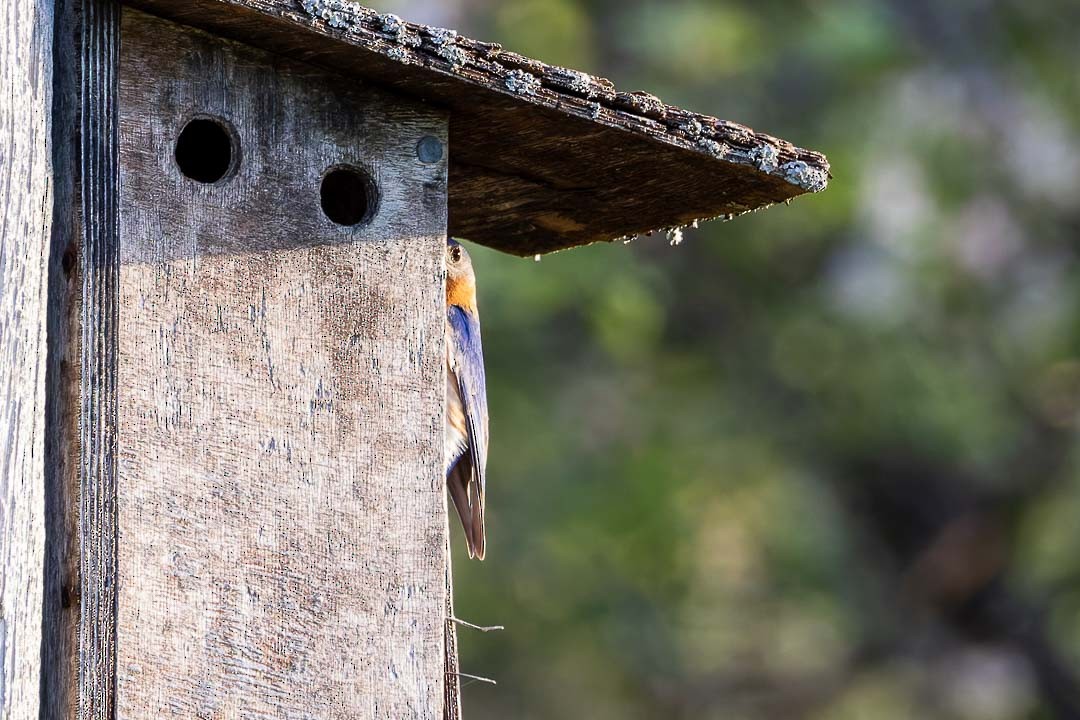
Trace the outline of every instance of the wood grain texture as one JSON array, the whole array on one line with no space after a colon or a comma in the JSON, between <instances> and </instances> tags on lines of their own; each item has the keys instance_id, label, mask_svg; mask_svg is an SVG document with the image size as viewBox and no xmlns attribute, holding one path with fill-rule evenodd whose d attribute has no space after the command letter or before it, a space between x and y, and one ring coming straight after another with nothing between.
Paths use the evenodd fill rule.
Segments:
<instances>
[{"instance_id":1,"label":"wood grain texture","mask_svg":"<svg viewBox=\"0 0 1080 720\"><path fill-rule=\"evenodd\" d=\"M449 507L447 507L446 548L447 565L446 569L445 628L445 666L446 680L444 697L443 720L461 720L461 691L459 659L456 624L453 619L455 615L453 597L453 584L451 560L449 517Z\"/></svg>"},{"instance_id":2,"label":"wood grain texture","mask_svg":"<svg viewBox=\"0 0 1080 720\"><path fill-rule=\"evenodd\" d=\"M451 111L449 233L523 256L690 223L697 219L737 215L825 188L830 174L826 157L738 124L676 108L645 92L620 92L607 80L540 62L448 30L413 24L343 0L124 0L148 11L290 56L334 68L446 107Z\"/></svg>"},{"instance_id":3,"label":"wood grain texture","mask_svg":"<svg viewBox=\"0 0 1080 720\"><path fill-rule=\"evenodd\" d=\"M82 0L81 26L80 205L81 266L80 419L80 488L79 529L81 593L79 623L78 720L111 720L115 717L117 618L117 366L119 275L118 180L118 116L117 107L120 16L119 6L112 0Z\"/></svg>"},{"instance_id":4,"label":"wood grain texture","mask_svg":"<svg viewBox=\"0 0 1080 720\"><path fill-rule=\"evenodd\" d=\"M42 675L43 592L46 524L44 490L47 268L52 230L52 166L51 147L53 3L46 0L12 0L0 6L0 719L27 720L39 718Z\"/></svg>"},{"instance_id":5,"label":"wood grain texture","mask_svg":"<svg viewBox=\"0 0 1080 720\"><path fill-rule=\"evenodd\" d=\"M437 718L443 715L445 678L446 506L442 465L446 161L426 165L417 159L416 144L423 135L447 139L446 114L363 86L321 70L125 10L121 59L121 239L119 362L119 524L118 713L119 717L310 718ZM200 114L224 119L233 128L241 159L233 173L217 184L203 185L182 176L173 160L173 142L188 120ZM348 228L332 224L320 211L318 188L324 170L345 163L367 168L381 189L378 210L369 224Z\"/></svg>"},{"instance_id":6,"label":"wood grain texture","mask_svg":"<svg viewBox=\"0 0 1080 720\"><path fill-rule=\"evenodd\" d=\"M84 53L90 35L82 21L97 22L104 17L88 5L112 0L58 0L55 5L53 134L53 231L50 258L47 321L45 488L46 544L43 609L41 719L76 718L79 711L79 627L82 602L80 586L80 519L82 490L93 492L97 486L93 477L82 483L83 453L93 452L101 446L83 443L81 436L87 425L95 425L92 417L82 423L83 367L96 368L98 364L82 362L82 314L97 303L97 295L85 296L88 258L96 255L82 241L87 236L92 245L108 235L116 245L115 221L110 236L103 222L93 223L91 233L85 233L86 219L104 214L94 203L111 199L115 219L115 177L94 171L100 164L100 142L81 128L86 117L101 118L111 97L84 92L83 80L100 68L100 52ZM89 191L90 186L110 182L112 192ZM115 141L110 145L115 169ZM115 309L115 286L113 282L112 305Z\"/></svg>"}]
</instances>

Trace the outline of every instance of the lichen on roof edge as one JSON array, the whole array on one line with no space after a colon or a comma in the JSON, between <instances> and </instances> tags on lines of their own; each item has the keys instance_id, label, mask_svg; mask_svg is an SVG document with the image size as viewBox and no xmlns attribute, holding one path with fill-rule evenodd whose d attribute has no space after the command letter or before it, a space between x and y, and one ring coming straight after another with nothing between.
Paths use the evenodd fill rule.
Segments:
<instances>
[{"instance_id":1,"label":"lichen on roof edge","mask_svg":"<svg viewBox=\"0 0 1080 720\"><path fill-rule=\"evenodd\" d=\"M824 155L804 149L736 123L689 111L667 104L654 95L643 91L619 92L610 80L575 70L547 64L503 49L499 44L469 39L453 30L409 22L394 14L382 13L349 0L296 0L311 18L326 22L332 28L360 33L372 32L382 36L388 44L384 51L386 57L404 63L446 63L444 71L459 74L468 79L468 65L482 66L488 74L494 71L503 77L506 91L516 95L539 96L545 89L554 93L569 93L593 102L589 118L599 121L605 108L666 124L672 142L726 161L751 166L778 177L809 192L820 192L827 188L829 177L829 165Z\"/></svg>"}]
</instances>

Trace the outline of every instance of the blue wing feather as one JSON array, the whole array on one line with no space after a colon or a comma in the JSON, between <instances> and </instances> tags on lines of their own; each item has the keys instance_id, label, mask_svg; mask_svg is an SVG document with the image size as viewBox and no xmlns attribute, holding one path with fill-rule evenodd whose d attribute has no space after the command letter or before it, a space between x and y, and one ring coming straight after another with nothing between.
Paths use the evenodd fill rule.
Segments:
<instances>
[{"instance_id":1,"label":"blue wing feather","mask_svg":"<svg viewBox=\"0 0 1080 720\"><path fill-rule=\"evenodd\" d=\"M456 378L465 416L468 439L467 457L463 456L448 472L464 471L470 502L474 493L478 507L472 508L477 526L472 529L477 534L474 538L479 556L483 558L483 507L485 495L485 479L488 445L488 411L486 395L486 385L479 320L475 314L455 305L449 305L447 313L449 331L448 348L452 369Z\"/></svg>"},{"instance_id":2,"label":"blue wing feather","mask_svg":"<svg viewBox=\"0 0 1080 720\"><path fill-rule=\"evenodd\" d=\"M448 319L451 330L451 349L452 365L457 378L466 416L470 446L482 480L487 458L488 430L488 411L486 395L486 382L479 322L475 315L457 306L448 306Z\"/></svg>"}]
</instances>

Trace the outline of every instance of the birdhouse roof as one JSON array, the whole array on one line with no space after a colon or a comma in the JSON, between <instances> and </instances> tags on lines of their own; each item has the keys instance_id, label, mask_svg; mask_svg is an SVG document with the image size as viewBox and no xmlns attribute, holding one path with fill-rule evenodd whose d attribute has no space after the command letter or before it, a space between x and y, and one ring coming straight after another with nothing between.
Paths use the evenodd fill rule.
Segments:
<instances>
[{"instance_id":1,"label":"birdhouse roof","mask_svg":"<svg viewBox=\"0 0 1080 720\"><path fill-rule=\"evenodd\" d=\"M680 109L644 92L620 92L609 80L534 60L489 43L466 38L452 30L416 24L344 0L129 0L128 4L169 19L336 70L449 109L449 233L504 251L524 256L688 225L698 220L734 216L825 188L830 177L826 156L734 123Z\"/></svg>"}]
</instances>

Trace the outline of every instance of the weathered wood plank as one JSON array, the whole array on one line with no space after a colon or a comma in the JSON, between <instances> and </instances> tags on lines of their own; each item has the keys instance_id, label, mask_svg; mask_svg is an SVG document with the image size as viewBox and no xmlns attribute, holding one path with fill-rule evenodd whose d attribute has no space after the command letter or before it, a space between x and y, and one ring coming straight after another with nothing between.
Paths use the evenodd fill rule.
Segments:
<instances>
[{"instance_id":1,"label":"weathered wood plank","mask_svg":"<svg viewBox=\"0 0 1080 720\"><path fill-rule=\"evenodd\" d=\"M79 646L81 623L88 620L81 607L101 607L96 595L110 592L100 573L90 572L87 584L81 584L81 563L89 556L80 551L80 519L85 501L101 492L101 477L84 469L102 465L107 446L89 433L99 426L97 412L109 407L101 390L110 380L115 391L115 364L98 355L109 347L99 322L84 322L84 317L98 318L104 303L115 312L115 266L110 292L100 293L102 247L116 248L116 137L99 135L95 129L115 124L115 83L110 68L115 66L116 5L110 0L58 0L55 4L53 134L53 230L50 257L47 320L45 491L46 535L43 611L41 718L102 717L97 703L79 699L91 673L81 671L80 661L89 654ZM91 626L112 627L115 613L109 604L104 618L90 622Z\"/></svg>"},{"instance_id":2,"label":"weathered wood plank","mask_svg":"<svg viewBox=\"0 0 1080 720\"><path fill-rule=\"evenodd\" d=\"M442 463L446 159L428 165L417 158L417 142L427 135L446 141L446 114L363 87L327 72L125 10L120 77L122 174L119 363L119 517L118 714L123 717L366 718L437 718L443 715L445 677L446 517ZM221 182L205 185L183 176L174 159L174 142L195 115L225 119L234 135L239 161ZM369 223L346 228L332 223L320 211L319 182L326 169L343 164L365 167L379 187L378 207Z\"/></svg>"},{"instance_id":3,"label":"weathered wood plank","mask_svg":"<svg viewBox=\"0 0 1080 720\"><path fill-rule=\"evenodd\" d=\"M668 105L647 93L620 92L606 79L546 64L440 28L423 27L343 0L124 0L148 11L301 59L316 62L447 107L451 110L450 233L502 250L525 256L724 215L737 215L826 187L830 165L823 155L742 126Z\"/></svg>"},{"instance_id":4,"label":"weathered wood plank","mask_svg":"<svg viewBox=\"0 0 1080 720\"><path fill-rule=\"evenodd\" d=\"M454 620L453 584L452 569L450 562L451 553L449 543L450 539L449 514L447 516L446 537L447 541L446 554L448 560L446 571L446 593L445 606L446 612L445 635L445 664L446 680L444 697L443 720L461 720L461 690L458 646L457 639L457 629Z\"/></svg>"},{"instance_id":5,"label":"weathered wood plank","mask_svg":"<svg viewBox=\"0 0 1080 720\"><path fill-rule=\"evenodd\" d=\"M119 274L118 87L120 8L113 0L85 0L81 1L80 82L82 109L80 116L80 211L81 266L79 472L80 481L79 528L81 594L79 619L78 720L114 720L116 709L117 582L117 366Z\"/></svg>"},{"instance_id":6,"label":"weathered wood plank","mask_svg":"<svg viewBox=\"0 0 1080 720\"><path fill-rule=\"evenodd\" d=\"M0 719L27 720L39 718L42 674L43 597L46 523L45 510L45 410L47 270L53 218L51 136L54 7L49 0L11 0L0 7L0 262Z\"/></svg>"}]
</instances>

